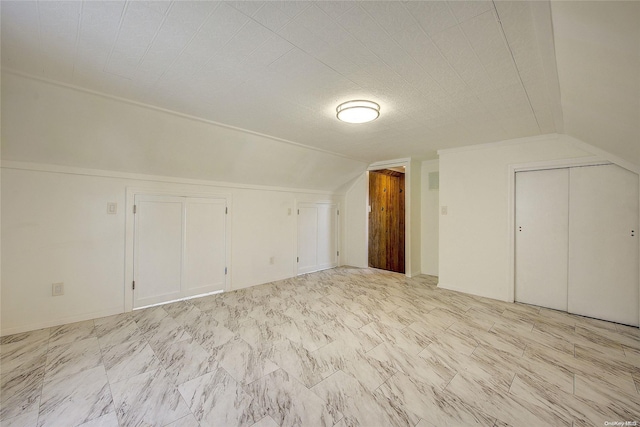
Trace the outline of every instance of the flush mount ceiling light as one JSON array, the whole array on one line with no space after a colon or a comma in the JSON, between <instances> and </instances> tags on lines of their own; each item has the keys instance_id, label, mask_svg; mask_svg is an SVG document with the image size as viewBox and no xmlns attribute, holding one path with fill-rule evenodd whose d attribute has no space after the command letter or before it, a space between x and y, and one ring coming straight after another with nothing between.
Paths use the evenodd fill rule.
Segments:
<instances>
[{"instance_id":1,"label":"flush mount ceiling light","mask_svg":"<svg viewBox=\"0 0 640 427\"><path fill-rule=\"evenodd\" d=\"M354 100L352 101L348 101L341 104L336 108L337 114L337 118L342 121L350 123L364 123L372 121L378 118L380 113L380 105L374 102L363 100Z\"/></svg>"}]
</instances>

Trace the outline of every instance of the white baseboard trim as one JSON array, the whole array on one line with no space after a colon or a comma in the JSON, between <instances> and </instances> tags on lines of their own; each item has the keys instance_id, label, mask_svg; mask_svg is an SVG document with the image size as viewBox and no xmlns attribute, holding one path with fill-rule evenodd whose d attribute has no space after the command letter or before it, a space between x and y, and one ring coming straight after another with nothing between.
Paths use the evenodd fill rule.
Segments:
<instances>
[{"instance_id":1,"label":"white baseboard trim","mask_svg":"<svg viewBox=\"0 0 640 427\"><path fill-rule=\"evenodd\" d=\"M422 273L419 269L418 271L414 271L406 273L406 277L410 278L418 276L422 274Z\"/></svg>"},{"instance_id":2,"label":"white baseboard trim","mask_svg":"<svg viewBox=\"0 0 640 427\"><path fill-rule=\"evenodd\" d=\"M0 332L0 336L4 336L57 326L77 322L91 320L103 317L124 313L124 308L122 304L120 306L98 311L65 317L52 320L7 328L3 328Z\"/></svg>"},{"instance_id":3,"label":"white baseboard trim","mask_svg":"<svg viewBox=\"0 0 640 427\"><path fill-rule=\"evenodd\" d=\"M467 294L487 298L502 301L509 302L513 302L508 300L508 297L500 297L496 295L486 294L481 293L477 292L473 292L468 289L459 287L441 282L439 281L437 286L439 288L453 291Z\"/></svg>"}]
</instances>

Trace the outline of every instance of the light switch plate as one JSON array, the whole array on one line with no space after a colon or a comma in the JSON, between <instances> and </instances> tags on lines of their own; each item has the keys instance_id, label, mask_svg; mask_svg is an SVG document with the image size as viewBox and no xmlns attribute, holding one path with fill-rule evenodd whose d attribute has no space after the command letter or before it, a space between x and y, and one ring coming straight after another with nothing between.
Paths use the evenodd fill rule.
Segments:
<instances>
[{"instance_id":1,"label":"light switch plate","mask_svg":"<svg viewBox=\"0 0 640 427\"><path fill-rule=\"evenodd\" d=\"M107 213L110 214L116 214L117 212L117 203L113 202L109 202L108 204L107 202Z\"/></svg>"},{"instance_id":2,"label":"light switch plate","mask_svg":"<svg viewBox=\"0 0 640 427\"><path fill-rule=\"evenodd\" d=\"M64 295L64 283L62 282L58 282L60 283L53 283L52 286L52 296L59 296Z\"/></svg>"}]
</instances>

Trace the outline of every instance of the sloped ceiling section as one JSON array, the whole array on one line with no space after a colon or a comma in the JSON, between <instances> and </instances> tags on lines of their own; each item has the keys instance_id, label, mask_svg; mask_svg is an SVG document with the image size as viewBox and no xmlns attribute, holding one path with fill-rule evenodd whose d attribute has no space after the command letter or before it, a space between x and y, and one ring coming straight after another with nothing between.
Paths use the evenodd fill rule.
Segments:
<instances>
[{"instance_id":1,"label":"sloped ceiling section","mask_svg":"<svg viewBox=\"0 0 640 427\"><path fill-rule=\"evenodd\" d=\"M431 158L441 149L560 131L557 96L547 88L553 87L555 69L544 64L551 35L550 14L546 14L547 28L535 24L535 7L526 2L477 1L336 1L143 2L137 1L4 1L2 5L2 66L8 69L125 98L295 142L368 162L411 156ZM381 103L381 118L367 125L350 125L335 120L335 107L344 100L365 98Z\"/></svg>"},{"instance_id":2,"label":"sloped ceiling section","mask_svg":"<svg viewBox=\"0 0 640 427\"><path fill-rule=\"evenodd\" d=\"M2 77L2 160L52 164L83 168L246 184L333 191L359 176L367 167L366 163L253 134L94 94L3 72Z\"/></svg>"},{"instance_id":3,"label":"sloped ceiling section","mask_svg":"<svg viewBox=\"0 0 640 427\"><path fill-rule=\"evenodd\" d=\"M553 1L552 6L553 23L564 120L564 128L566 133L640 166L640 1L623 2L611 1Z\"/></svg>"}]
</instances>

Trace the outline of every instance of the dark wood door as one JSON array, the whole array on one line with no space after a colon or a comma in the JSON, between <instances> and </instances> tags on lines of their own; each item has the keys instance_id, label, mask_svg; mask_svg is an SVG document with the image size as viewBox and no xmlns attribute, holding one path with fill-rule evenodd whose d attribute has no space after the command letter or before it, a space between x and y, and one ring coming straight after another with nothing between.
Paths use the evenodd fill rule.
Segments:
<instances>
[{"instance_id":1,"label":"dark wood door","mask_svg":"<svg viewBox=\"0 0 640 427\"><path fill-rule=\"evenodd\" d=\"M390 170L369 171L369 198L371 209L369 216L369 267L404 273L405 269L405 261L404 257L405 249L405 195L404 190L405 178L404 173Z\"/></svg>"}]
</instances>

